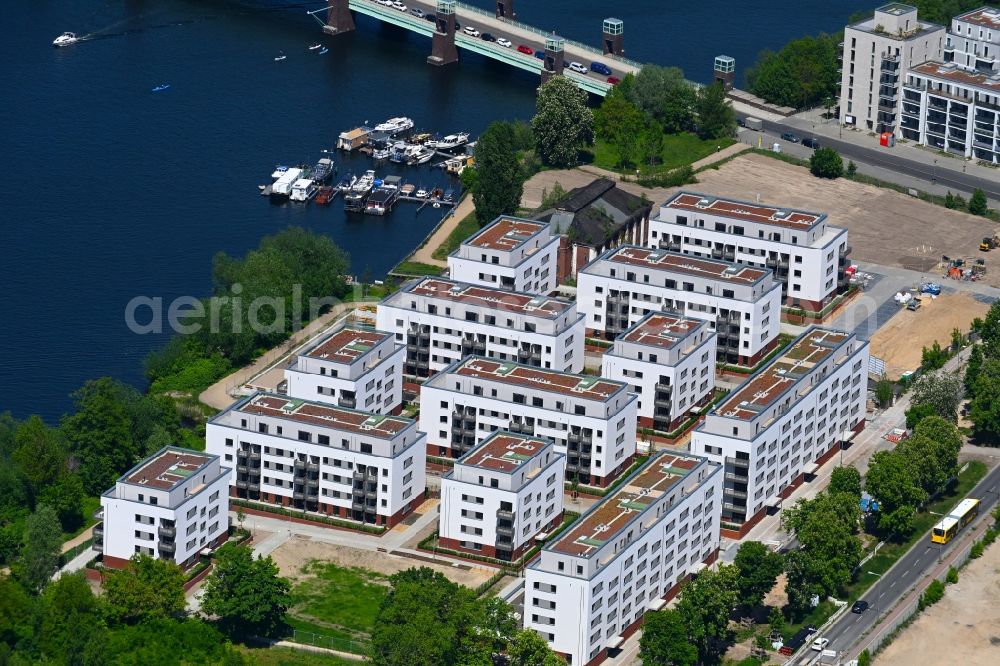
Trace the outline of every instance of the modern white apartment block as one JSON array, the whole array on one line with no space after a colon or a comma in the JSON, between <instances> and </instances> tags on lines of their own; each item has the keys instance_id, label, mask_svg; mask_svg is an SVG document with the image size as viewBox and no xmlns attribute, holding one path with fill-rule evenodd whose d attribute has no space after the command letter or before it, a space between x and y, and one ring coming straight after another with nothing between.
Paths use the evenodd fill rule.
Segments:
<instances>
[{"instance_id":1,"label":"modern white apartment block","mask_svg":"<svg viewBox=\"0 0 1000 666\"><path fill-rule=\"evenodd\" d=\"M722 466L703 458L661 450L541 551L541 557L526 569L523 619L524 627L537 631L572 666L594 666L606 658L608 649L616 648L632 633L647 610L659 610L676 592L678 584L716 558L719 545L719 520L723 479Z\"/></svg>"},{"instance_id":2,"label":"modern white apartment block","mask_svg":"<svg viewBox=\"0 0 1000 666\"><path fill-rule=\"evenodd\" d=\"M402 382L405 347L396 343L394 334L351 325L345 325L323 338L294 358L285 371L287 396L332 404L340 407L382 414L398 412L402 405Z\"/></svg>"},{"instance_id":3,"label":"modern white apartment block","mask_svg":"<svg viewBox=\"0 0 1000 666\"><path fill-rule=\"evenodd\" d=\"M918 20L917 8L900 3L889 3L875 10L873 17L847 26L844 33L840 103L840 123L878 132L896 132L898 127L901 87L907 72L913 65L932 60L941 60L946 34L944 26Z\"/></svg>"},{"instance_id":4,"label":"modern white apartment block","mask_svg":"<svg viewBox=\"0 0 1000 666\"><path fill-rule=\"evenodd\" d=\"M453 470L442 478L439 524L439 542L442 547L469 552L508 561L517 559L534 544L535 537L561 524L563 513L563 483L566 461L565 455L556 451L552 441L517 433L497 431L456 461Z\"/></svg>"},{"instance_id":5,"label":"modern white apartment block","mask_svg":"<svg viewBox=\"0 0 1000 666\"><path fill-rule=\"evenodd\" d=\"M185 568L195 563L200 550L219 546L228 538L229 481L231 470L222 466L219 456L168 446L149 457L121 476L114 486L100 496L102 520L93 527L93 549L102 554L103 565L121 569L136 553L172 561Z\"/></svg>"},{"instance_id":6,"label":"modern white apartment block","mask_svg":"<svg viewBox=\"0 0 1000 666\"><path fill-rule=\"evenodd\" d=\"M692 436L690 451L724 464L726 481L723 493L722 522L741 527L736 531L740 537L780 498L787 496L806 474L812 474L839 449L847 431L860 431L865 422L869 345L852 334L812 326L786 348L775 359L744 382L712 410Z\"/></svg>"},{"instance_id":7,"label":"modern white apartment block","mask_svg":"<svg viewBox=\"0 0 1000 666\"><path fill-rule=\"evenodd\" d=\"M557 287L557 266L559 238L551 234L549 223L504 216L498 218L466 240L448 257L449 276L456 281L534 294L548 295Z\"/></svg>"},{"instance_id":8,"label":"modern white apartment block","mask_svg":"<svg viewBox=\"0 0 1000 666\"><path fill-rule=\"evenodd\" d=\"M405 375L426 377L469 355L477 354L559 371L581 372L584 362L584 319L572 301L469 284L441 278L426 278L410 283L378 304L377 329L393 332L398 343L406 345Z\"/></svg>"},{"instance_id":9,"label":"modern white apartment block","mask_svg":"<svg viewBox=\"0 0 1000 666\"><path fill-rule=\"evenodd\" d=\"M577 304L585 316L587 335L612 340L651 312L664 312L707 321L717 333L717 360L731 364L753 365L776 345L780 327L782 289L770 270L749 267L716 259L693 257L661 249L623 246L606 252L578 273Z\"/></svg>"},{"instance_id":10,"label":"modern white apartment block","mask_svg":"<svg viewBox=\"0 0 1000 666\"><path fill-rule=\"evenodd\" d=\"M237 402L208 422L206 434L207 451L223 457L233 468L229 481L233 497L264 504L269 504L392 527L423 502L425 489L426 443L414 420L347 409L270 393L256 393Z\"/></svg>"},{"instance_id":11,"label":"modern white apartment block","mask_svg":"<svg viewBox=\"0 0 1000 666\"><path fill-rule=\"evenodd\" d=\"M659 213L650 223L649 247L660 248L693 256L731 261L742 265L770 269L782 287L786 305L819 313L840 291L846 290L849 280L845 274L850 250L847 229L829 224L825 214L754 203L691 192L681 191L660 206Z\"/></svg>"},{"instance_id":12,"label":"modern white apartment block","mask_svg":"<svg viewBox=\"0 0 1000 666\"><path fill-rule=\"evenodd\" d=\"M944 62L952 62L965 69L989 74L1000 71L1000 9L984 6L953 18L944 48L943 57Z\"/></svg>"},{"instance_id":13,"label":"modern white apartment block","mask_svg":"<svg viewBox=\"0 0 1000 666\"><path fill-rule=\"evenodd\" d=\"M916 66L908 73L903 95L901 131L904 138L967 158L971 157L992 164L1000 163L1000 73L988 73L964 70L951 63L928 62Z\"/></svg>"},{"instance_id":14,"label":"modern white apartment block","mask_svg":"<svg viewBox=\"0 0 1000 666\"><path fill-rule=\"evenodd\" d=\"M669 432L681 426L690 415L712 399L715 386L716 334L704 320L662 313L649 313L615 340L613 348L603 354L601 376L629 384L630 389L638 395L638 423L640 427Z\"/></svg>"},{"instance_id":15,"label":"modern white apartment block","mask_svg":"<svg viewBox=\"0 0 1000 666\"><path fill-rule=\"evenodd\" d=\"M500 430L553 440L557 451L566 454L566 479L590 486L605 486L630 466L636 450L637 397L629 393L627 384L597 377L552 371L495 359L473 356L452 365L422 384L420 395L420 428L427 436L428 449L431 454L458 458L477 446L492 433Z\"/></svg>"}]
</instances>

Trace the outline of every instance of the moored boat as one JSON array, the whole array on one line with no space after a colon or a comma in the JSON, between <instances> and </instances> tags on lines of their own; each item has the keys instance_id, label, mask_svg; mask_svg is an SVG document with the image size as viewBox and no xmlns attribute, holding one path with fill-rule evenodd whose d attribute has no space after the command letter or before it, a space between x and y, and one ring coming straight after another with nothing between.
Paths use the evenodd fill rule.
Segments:
<instances>
[{"instance_id":1,"label":"moored boat","mask_svg":"<svg viewBox=\"0 0 1000 666\"><path fill-rule=\"evenodd\" d=\"M376 179L374 170L367 170L364 175L357 179L351 189L356 192L368 192L374 185Z\"/></svg>"},{"instance_id":2,"label":"moored boat","mask_svg":"<svg viewBox=\"0 0 1000 666\"><path fill-rule=\"evenodd\" d=\"M319 183L324 183L329 180L333 173L333 161L329 158L321 158L313 168L310 174L311 179Z\"/></svg>"},{"instance_id":3,"label":"moored boat","mask_svg":"<svg viewBox=\"0 0 1000 666\"><path fill-rule=\"evenodd\" d=\"M274 182L271 188L270 199L273 202L282 202L288 200L291 194L293 186L300 178L303 172L301 168L286 168Z\"/></svg>"},{"instance_id":4,"label":"moored boat","mask_svg":"<svg viewBox=\"0 0 1000 666\"><path fill-rule=\"evenodd\" d=\"M336 195L336 189L331 186L320 187L315 197L315 203L319 205L328 205Z\"/></svg>"},{"instance_id":5,"label":"moored boat","mask_svg":"<svg viewBox=\"0 0 1000 666\"><path fill-rule=\"evenodd\" d=\"M289 196L289 200L304 202L312 198L317 192L319 188L318 184L310 178L299 178L292 186Z\"/></svg>"},{"instance_id":6,"label":"moored boat","mask_svg":"<svg viewBox=\"0 0 1000 666\"><path fill-rule=\"evenodd\" d=\"M445 136L441 139L433 141L428 141L426 145L437 150L452 150L468 143L469 138L469 134L464 132L454 134Z\"/></svg>"},{"instance_id":7,"label":"moored boat","mask_svg":"<svg viewBox=\"0 0 1000 666\"><path fill-rule=\"evenodd\" d=\"M352 174L354 173L347 173L338 183L336 187L342 191L349 191L357 181L357 177Z\"/></svg>"},{"instance_id":8,"label":"moored boat","mask_svg":"<svg viewBox=\"0 0 1000 666\"><path fill-rule=\"evenodd\" d=\"M414 126L412 119L405 117L395 117L389 119L383 123L375 126L375 131L386 132L390 134L395 134L412 129Z\"/></svg>"}]
</instances>

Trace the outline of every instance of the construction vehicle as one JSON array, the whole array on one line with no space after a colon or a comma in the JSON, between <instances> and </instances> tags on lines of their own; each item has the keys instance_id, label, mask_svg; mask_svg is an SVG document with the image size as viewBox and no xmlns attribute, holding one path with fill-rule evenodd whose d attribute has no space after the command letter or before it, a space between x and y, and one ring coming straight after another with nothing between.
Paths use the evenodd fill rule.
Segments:
<instances>
[{"instance_id":1,"label":"construction vehicle","mask_svg":"<svg viewBox=\"0 0 1000 666\"><path fill-rule=\"evenodd\" d=\"M1000 246L1000 234L995 234L991 237L984 237L979 246L979 251L987 252Z\"/></svg>"},{"instance_id":2,"label":"construction vehicle","mask_svg":"<svg viewBox=\"0 0 1000 666\"><path fill-rule=\"evenodd\" d=\"M921 298L915 297L908 301L906 306L907 310L911 311L915 311L919 309L921 305Z\"/></svg>"}]
</instances>

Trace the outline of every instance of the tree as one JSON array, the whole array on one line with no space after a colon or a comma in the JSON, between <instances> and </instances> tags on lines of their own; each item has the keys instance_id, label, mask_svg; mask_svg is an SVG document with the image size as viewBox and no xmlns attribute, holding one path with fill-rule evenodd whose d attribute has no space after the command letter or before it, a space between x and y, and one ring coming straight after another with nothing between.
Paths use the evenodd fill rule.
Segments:
<instances>
[{"instance_id":1,"label":"tree","mask_svg":"<svg viewBox=\"0 0 1000 666\"><path fill-rule=\"evenodd\" d=\"M946 194L944 204L946 208L951 209L955 209L956 207L955 198L953 194L948 190Z\"/></svg>"},{"instance_id":2,"label":"tree","mask_svg":"<svg viewBox=\"0 0 1000 666\"><path fill-rule=\"evenodd\" d=\"M853 160L849 161L845 171L845 176L849 179L853 180L856 176L857 172L857 166Z\"/></svg>"},{"instance_id":3,"label":"tree","mask_svg":"<svg viewBox=\"0 0 1000 666\"><path fill-rule=\"evenodd\" d=\"M750 91L771 103L798 108L803 108L820 103L825 97L838 95L840 82L838 54L840 38L822 34L817 37L806 37L791 41L778 52L765 51L760 54L756 63L746 73Z\"/></svg>"},{"instance_id":4,"label":"tree","mask_svg":"<svg viewBox=\"0 0 1000 666\"><path fill-rule=\"evenodd\" d=\"M872 456L866 478L866 489L879 502L878 526L891 535L906 536L912 528L912 520L917 507L926 499L926 495L918 480L918 475L911 461L901 450L879 451Z\"/></svg>"},{"instance_id":5,"label":"tree","mask_svg":"<svg viewBox=\"0 0 1000 666\"><path fill-rule=\"evenodd\" d=\"M685 620L677 610L669 609L658 611L647 612L644 617L643 633L640 639L640 656L645 666L695 666L698 662L698 650L689 640Z\"/></svg>"},{"instance_id":6,"label":"tree","mask_svg":"<svg viewBox=\"0 0 1000 666\"><path fill-rule=\"evenodd\" d=\"M16 447L12 452L11 459L19 475L25 483L28 494L28 507L33 509L44 490L57 482L60 476L66 472L66 447L59 431L49 427L37 416L31 416L27 420L15 425L12 444Z\"/></svg>"},{"instance_id":7,"label":"tree","mask_svg":"<svg viewBox=\"0 0 1000 666\"><path fill-rule=\"evenodd\" d=\"M508 648L507 657L509 666L563 666L566 662L551 650L545 640L536 632L530 629L523 629L516 632Z\"/></svg>"},{"instance_id":8,"label":"tree","mask_svg":"<svg viewBox=\"0 0 1000 666\"><path fill-rule=\"evenodd\" d=\"M637 164L641 157L640 147L647 120L643 113L620 93L613 88L601 105L594 113L594 133L596 137L613 147L617 155L617 166L622 167Z\"/></svg>"},{"instance_id":9,"label":"tree","mask_svg":"<svg viewBox=\"0 0 1000 666\"><path fill-rule=\"evenodd\" d=\"M1000 299L992 304L985 318L979 327L978 333L984 344L984 356L988 358L995 358L1000 357Z\"/></svg>"},{"instance_id":10,"label":"tree","mask_svg":"<svg viewBox=\"0 0 1000 666\"><path fill-rule=\"evenodd\" d=\"M660 125L663 131L669 134L674 134L694 129L694 112L697 94L694 87L684 79L683 71L678 68L646 64L634 78L627 77L619 86L626 97L644 113Z\"/></svg>"},{"instance_id":11,"label":"tree","mask_svg":"<svg viewBox=\"0 0 1000 666\"><path fill-rule=\"evenodd\" d=\"M892 405L894 397L894 384L884 376L877 382L875 390L876 400L879 406L884 409Z\"/></svg>"},{"instance_id":12,"label":"tree","mask_svg":"<svg viewBox=\"0 0 1000 666\"><path fill-rule=\"evenodd\" d=\"M645 164L652 166L661 161L663 154L665 140L662 128L656 122L647 122L639 139L639 151Z\"/></svg>"},{"instance_id":13,"label":"tree","mask_svg":"<svg viewBox=\"0 0 1000 666\"><path fill-rule=\"evenodd\" d=\"M989 440L995 439L1000 433L1000 359L990 358L984 362L977 378L973 398L970 404L969 417L973 424L974 431L977 436Z\"/></svg>"},{"instance_id":14,"label":"tree","mask_svg":"<svg viewBox=\"0 0 1000 666\"><path fill-rule=\"evenodd\" d=\"M859 500L862 494L862 478L860 472L854 466L838 466L832 470L829 485L827 491L831 494L842 493L846 493Z\"/></svg>"},{"instance_id":15,"label":"tree","mask_svg":"<svg viewBox=\"0 0 1000 666\"><path fill-rule=\"evenodd\" d=\"M711 657L728 632L729 617L738 600L737 581L737 568L732 565L722 565L716 570L704 570L696 577L683 585L679 594L676 608L686 627L689 640L697 647L700 659L704 661Z\"/></svg>"},{"instance_id":16,"label":"tree","mask_svg":"<svg viewBox=\"0 0 1000 666\"><path fill-rule=\"evenodd\" d=\"M500 215L510 215L517 211L523 191L524 175L513 140L513 134L510 129L510 123L502 122L495 122L490 124L477 141L476 150L476 184L472 194L479 226L484 226Z\"/></svg>"},{"instance_id":17,"label":"tree","mask_svg":"<svg viewBox=\"0 0 1000 666\"><path fill-rule=\"evenodd\" d=\"M19 579L29 592L36 593L43 589L59 566L62 542L62 532L57 513L50 507L41 504L26 522L24 545L18 565L15 570Z\"/></svg>"},{"instance_id":18,"label":"tree","mask_svg":"<svg viewBox=\"0 0 1000 666\"><path fill-rule=\"evenodd\" d=\"M727 99L725 89L721 82L717 81L700 89L697 94L695 106L696 113L697 135L703 139L718 139L732 137L736 130L735 114L731 104Z\"/></svg>"},{"instance_id":19,"label":"tree","mask_svg":"<svg viewBox=\"0 0 1000 666\"><path fill-rule=\"evenodd\" d=\"M974 192L968 203L968 210L970 214L981 216L986 216L988 212L987 201L984 191L978 187Z\"/></svg>"},{"instance_id":20,"label":"tree","mask_svg":"<svg viewBox=\"0 0 1000 666\"><path fill-rule=\"evenodd\" d=\"M911 402L914 405L928 405L932 407L936 415L953 422L957 419L957 412L963 398L963 380L957 374L948 372L937 372L922 375L913 386Z\"/></svg>"},{"instance_id":21,"label":"tree","mask_svg":"<svg viewBox=\"0 0 1000 666\"><path fill-rule=\"evenodd\" d=\"M930 348L924 347L922 350L922 356L921 367L926 371L930 371L937 370L943 367L949 358L949 353L941 347L941 346L936 340Z\"/></svg>"},{"instance_id":22,"label":"tree","mask_svg":"<svg viewBox=\"0 0 1000 666\"><path fill-rule=\"evenodd\" d=\"M755 541L747 541L741 544L734 559L734 564L738 573L737 581L738 603L743 606L751 608L761 604L765 596L773 587L784 566L783 558L780 554L773 552L762 543Z\"/></svg>"},{"instance_id":23,"label":"tree","mask_svg":"<svg viewBox=\"0 0 1000 666\"><path fill-rule=\"evenodd\" d=\"M106 633L102 617L100 600L94 595L82 572L62 576L46 588L41 600L41 622L38 633L38 651L54 663L75 664L93 664L86 656L98 650Z\"/></svg>"},{"instance_id":24,"label":"tree","mask_svg":"<svg viewBox=\"0 0 1000 666\"><path fill-rule=\"evenodd\" d=\"M285 614L291 602L289 580L279 576L279 571L270 556L254 558L252 550L244 545L222 549L217 557L215 569L206 581L201 608L207 613L218 616L220 625L229 636L272 636L283 626Z\"/></svg>"},{"instance_id":25,"label":"tree","mask_svg":"<svg viewBox=\"0 0 1000 666\"><path fill-rule=\"evenodd\" d=\"M536 105L536 112L531 124L538 155L544 165L560 168L569 168L577 163L580 149L593 142L594 124L593 112L587 107L587 95L565 76L555 76L540 87ZM477 161L479 147L477 142Z\"/></svg>"},{"instance_id":26,"label":"tree","mask_svg":"<svg viewBox=\"0 0 1000 666\"><path fill-rule=\"evenodd\" d=\"M938 415L933 406L928 404L913 404L905 413L906 419L906 427L912 429L922 420L927 417Z\"/></svg>"},{"instance_id":27,"label":"tree","mask_svg":"<svg viewBox=\"0 0 1000 666\"><path fill-rule=\"evenodd\" d=\"M827 147L820 147L814 151L810 159L810 170L813 175L820 178L835 179L843 175L843 161L841 157L834 149Z\"/></svg>"},{"instance_id":28,"label":"tree","mask_svg":"<svg viewBox=\"0 0 1000 666\"><path fill-rule=\"evenodd\" d=\"M130 624L155 618L167 618L181 614L185 607L184 583L185 576L182 570L172 561L156 559L144 554L134 555L123 570L108 570L104 578L103 587L110 618L117 623L126 623Z\"/></svg>"},{"instance_id":29,"label":"tree","mask_svg":"<svg viewBox=\"0 0 1000 666\"><path fill-rule=\"evenodd\" d=\"M963 381L963 386L967 395L971 397L974 396L974 389L984 361L983 349L981 345L974 345L970 352Z\"/></svg>"}]
</instances>

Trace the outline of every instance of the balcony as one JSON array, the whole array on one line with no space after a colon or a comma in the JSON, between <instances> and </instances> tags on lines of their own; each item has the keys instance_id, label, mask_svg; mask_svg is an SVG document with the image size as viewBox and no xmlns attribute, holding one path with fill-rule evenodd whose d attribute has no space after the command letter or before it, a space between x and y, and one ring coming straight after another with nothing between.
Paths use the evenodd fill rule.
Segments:
<instances>
[{"instance_id":1,"label":"balcony","mask_svg":"<svg viewBox=\"0 0 1000 666\"><path fill-rule=\"evenodd\" d=\"M176 526L170 526L160 525L158 528L158 534L160 538L172 540L176 537Z\"/></svg>"},{"instance_id":2,"label":"balcony","mask_svg":"<svg viewBox=\"0 0 1000 666\"><path fill-rule=\"evenodd\" d=\"M749 469L750 463L749 459L739 458L725 457L725 465L730 465L737 468Z\"/></svg>"},{"instance_id":3,"label":"balcony","mask_svg":"<svg viewBox=\"0 0 1000 666\"><path fill-rule=\"evenodd\" d=\"M499 520L513 521L514 517L513 511L507 510L501 510L503 509L497 511L497 516Z\"/></svg>"},{"instance_id":4,"label":"balcony","mask_svg":"<svg viewBox=\"0 0 1000 666\"><path fill-rule=\"evenodd\" d=\"M248 470L248 469L247 465L237 465L236 469L237 473L243 475L247 474Z\"/></svg>"},{"instance_id":5,"label":"balcony","mask_svg":"<svg viewBox=\"0 0 1000 666\"><path fill-rule=\"evenodd\" d=\"M513 537L514 530L513 526L505 526L497 525L496 530L498 536L505 536L511 538Z\"/></svg>"},{"instance_id":6,"label":"balcony","mask_svg":"<svg viewBox=\"0 0 1000 666\"><path fill-rule=\"evenodd\" d=\"M724 474L724 478L726 481L730 481L742 483L748 483L749 478L745 475L739 475L733 472L727 472Z\"/></svg>"},{"instance_id":7,"label":"balcony","mask_svg":"<svg viewBox=\"0 0 1000 666\"><path fill-rule=\"evenodd\" d=\"M98 553L103 553L103 539L93 539L91 546L92 550Z\"/></svg>"},{"instance_id":8,"label":"balcony","mask_svg":"<svg viewBox=\"0 0 1000 666\"><path fill-rule=\"evenodd\" d=\"M305 460L298 459L294 461L294 470L297 474L297 472L304 472L306 468L306 464L307 464Z\"/></svg>"},{"instance_id":9,"label":"balcony","mask_svg":"<svg viewBox=\"0 0 1000 666\"><path fill-rule=\"evenodd\" d=\"M252 492L259 492L260 488L260 484L257 482L250 481L248 485L248 490Z\"/></svg>"},{"instance_id":10,"label":"balcony","mask_svg":"<svg viewBox=\"0 0 1000 666\"><path fill-rule=\"evenodd\" d=\"M175 544L172 542L160 542L158 545L158 550L162 553L173 555L175 551Z\"/></svg>"},{"instance_id":11,"label":"balcony","mask_svg":"<svg viewBox=\"0 0 1000 666\"><path fill-rule=\"evenodd\" d=\"M318 488L319 481L318 478L311 478L307 480L306 485L309 488Z\"/></svg>"},{"instance_id":12,"label":"balcony","mask_svg":"<svg viewBox=\"0 0 1000 666\"><path fill-rule=\"evenodd\" d=\"M356 399L350 398L338 398L338 406L345 409L356 409L357 404Z\"/></svg>"},{"instance_id":13,"label":"balcony","mask_svg":"<svg viewBox=\"0 0 1000 666\"><path fill-rule=\"evenodd\" d=\"M103 520L104 515L104 511L103 506L94 511L92 515L93 518L98 521Z\"/></svg>"},{"instance_id":14,"label":"balcony","mask_svg":"<svg viewBox=\"0 0 1000 666\"><path fill-rule=\"evenodd\" d=\"M245 479L237 479L236 483L236 487L239 489L247 489L248 485L248 481Z\"/></svg>"},{"instance_id":15,"label":"balcony","mask_svg":"<svg viewBox=\"0 0 1000 666\"><path fill-rule=\"evenodd\" d=\"M254 450L249 453L249 459L258 461L261 460L261 452L258 450Z\"/></svg>"},{"instance_id":16,"label":"balcony","mask_svg":"<svg viewBox=\"0 0 1000 666\"><path fill-rule=\"evenodd\" d=\"M94 525L92 530L93 536L96 539L102 538L104 533L104 526L103 522L99 522Z\"/></svg>"}]
</instances>

